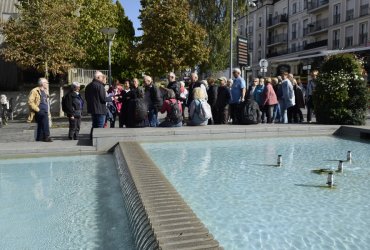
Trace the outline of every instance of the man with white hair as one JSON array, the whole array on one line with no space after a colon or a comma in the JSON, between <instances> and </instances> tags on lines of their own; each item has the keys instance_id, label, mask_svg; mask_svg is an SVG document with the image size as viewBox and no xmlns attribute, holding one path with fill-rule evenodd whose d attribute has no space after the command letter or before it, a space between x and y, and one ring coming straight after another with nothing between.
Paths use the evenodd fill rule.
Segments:
<instances>
[{"instance_id":1,"label":"man with white hair","mask_svg":"<svg viewBox=\"0 0 370 250\"><path fill-rule=\"evenodd\" d=\"M62 104L63 111L65 112L68 118L69 122L69 130L68 137L71 141L72 139L77 140L79 135L81 120L82 111L84 102L79 92L80 88L80 84L78 82L74 82L71 84L71 88L69 92L63 97Z\"/></svg>"},{"instance_id":2,"label":"man with white hair","mask_svg":"<svg viewBox=\"0 0 370 250\"><path fill-rule=\"evenodd\" d=\"M168 75L168 82L167 89L172 89L174 91L177 100L180 100L180 84L176 81L176 77L175 73L171 72Z\"/></svg>"},{"instance_id":3,"label":"man with white hair","mask_svg":"<svg viewBox=\"0 0 370 250\"><path fill-rule=\"evenodd\" d=\"M52 139L50 138L49 121L49 107L48 84L48 80L45 78L39 78L38 83L38 87L32 89L29 95L28 99L28 103L30 111L27 122L32 122L35 117L37 124L36 141L52 142Z\"/></svg>"},{"instance_id":4,"label":"man with white hair","mask_svg":"<svg viewBox=\"0 0 370 250\"><path fill-rule=\"evenodd\" d=\"M163 102L163 101L162 97L158 88L153 82L152 78L149 76L145 75L143 81L144 79L145 93L144 98L146 105L147 103L148 110L148 114L149 126L152 127L156 127L159 125L158 116L158 111L162 108Z\"/></svg>"},{"instance_id":5,"label":"man with white hair","mask_svg":"<svg viewBox=\"0 0 370 250\"><path fill-rule=\"evenodd\" d=\"M105 121L107 112L106 103L114 101L111 96L107 96L104 86L106 77L102 72L96 71L93 81L87 85L85 92L85 97L87 105L87 111L91 114L92 120L92 128L90 136L92 140L92 134L93 128L103 128Z\"/></svg>"},{"instance_id":6,"label":"man with white hair","mask_svg":"<svg viewBox=\"0 0 370 250\"><path fill-rule=\"evenodd\" d=\"M239 68L234 68L233 70L233 74L234 78L233 83L231 87L231 95L230 110L230 114L232 121L233 124L240 124L241 122L241 112L238 107L240 103L244 102L245 98L246 90L246 84L245 80L241 77L241 72Z\"/></svg>"}]
</instances>

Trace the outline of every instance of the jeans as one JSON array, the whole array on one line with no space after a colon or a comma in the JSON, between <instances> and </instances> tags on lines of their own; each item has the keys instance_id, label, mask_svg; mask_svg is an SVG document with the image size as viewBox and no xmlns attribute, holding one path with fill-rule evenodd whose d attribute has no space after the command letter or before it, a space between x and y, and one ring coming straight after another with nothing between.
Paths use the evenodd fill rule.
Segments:
<instances>
[{"instance_id":1,"label":"jeans","mask_svg":"<svg viewBox=\"0 0 370 250\"><path fill-rule=\"evenodd\" d=\"M49 121L48 112L44 111L37 112L35 117L37 124L37 128L36 141L40 141L49 137L50 135L49 125Z\"/></svg>"},{"instance_id":2,"label":"jeans","mask_svg":"<svg viewBox=\"0 0 370 250\"><path fill-rule=\"evenodd\" d=\"M280 100L282 101L279 101L280 107L280 115L281 113L280 122L283 123L288 123L287 108L285 103L284 100Z\"/></svg>"},{"instance_id":3,"label":"jeans","mask_svg":"<svg viewBox=\"0 0 370 250\"><path fill-rule=\"evenodd\" d=\"M149 122L149 126L152 127L157 127L159 125L158 116L158 112L156 108L149 108L148 118Z\"/></svg>"},{"instance_id":4,"label":"jeans","mask_svg":"<svg viewBox=\"0 0 370 250\"><path fill-rule=\"evenodd\" d=\"M92 116L92 127L95 128L103 128L104 126L105 121L106 117L106 115L104 114L94 114L90 115Z\"/></svg>"},{"instance_id":5,"label":"jeans","mask_svg":"<svg viewBox=\"0 0 370 250\"><path fill-rule=\"evenodd\" d=\"M274 104L273 117L273 121L280 121L281 114L280 107L279 103L275 105Z\"/></svg>"}]
</instances>

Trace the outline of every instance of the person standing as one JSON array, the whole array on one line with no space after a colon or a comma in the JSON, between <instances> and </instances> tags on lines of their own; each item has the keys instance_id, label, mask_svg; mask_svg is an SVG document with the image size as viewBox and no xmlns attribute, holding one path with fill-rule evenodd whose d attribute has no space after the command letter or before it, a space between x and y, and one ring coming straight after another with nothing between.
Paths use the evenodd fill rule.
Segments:
<instances>
[{"instance_id":1,"label":"person standing","mask_svg":"<svg viewBox=\"0 0 370 250\"><path fill-rule=\"evenodd\" d=\"M123 88L119 80L120 79L116 79L113 85L108 89L107 93L113 95L113 104L115 108L115 112L112 113L112 118L110 122L110 128L114 128L117 116L119 117L121 112L122 104L119 100L119 96L121 96L121 91L122 93Z\"/></svg>"},{"instance_id":2,"label":"person standing","mask_svg":"<svg viewBox=\"0 0 370 250\"><path fill-rule=\"evenodd\" d=\"M246 89L246 85L245 81L241 76L241 72L239 68L234 68L233 73L234 78L233 83L231 87L231 91L230 114L232 120L232 124L240 124L241 116L239 108L239 104L245 100Z\"/></svg>"},{"instance_id":3,"label":"person standing","mask_svg":"<svg viewBox=\"0 0 370 250\"><path fill-rule=\"evenodd\" d=\"M220 79L219 77L220 85L217 90L216 107L216 115L214 118L215 124L226 124L228 123L229 113L229 103L231 99L231 96L229 88L225 85L227 85L227 81L226 77L221 77Z\"/></svg>"},{"instance_id":4,"label":"person standing","mask_svg":"<svg viewBox=\"0 0 370 250\"><path fill-rule=\"evenodd\" d=\"M153 82L152 78L149 76L144 76L145 93L144 98L146 104L148 108L148 114L149 126L152 127L156 127L159 125L158 116L158 111L162 108L163 102L160 92L158 88Z\"/></svg>"},{"instance_id":5,"label":"person standing","mask_svg":"<svg viewBox=\"0 0 370 250\"><path fill-rule=\"evenodd\" d=\"M30 109L30 113L27 120L28 122L32 122L34 118L37 123L36 141L52 142L52 139L50 138L49 119L50 110L49 109L48 80L46 78L39 78L38 83L38 87L32 89L29 95L28 100L28 104Z\"/></svg>"},{"instance_id":6,"label":"person standing","mask_svg":"<svg viewBox=\"0 0 370 250\"><path fill-rule=\"evenodd\" d=\"M265 86L263 94L263 102L262 106L264 109L265 114L266 112L267 122L268 123L272 123L273 121L273 112L274 106L278 103L276 95L272 85L272 79L269 77L268 76L265 80Z\"/></svg>"},{"instance_id":7,"label":"person standing","mask_svg":"<svg viewBox=\"0 0 370 250\"><path fill-rule=\"evenodd\" d=\"M281 115L281 122L284 123L288 123L288 109L292 110L294 105L295 105L295 97L292 83L291 82L288 78L288 72L283 72L282 74L282 78L283 80L281 85L282 97L280 101Z\"/></svg>"},{"instance_id":8,"label":"person standing","mask_svg":"<svg viewBox=\"0 0 370 250\"><path fill-rule=\"evenodd\" d=\"M90 136L91 139L93 128L103 128L105 122L107 111L106 102L112 102L112 97L107 96L104 86L106 77L102 72L96 70L93 81L87 85L85 92L85 97L87 105L87 111L91 114L92 122L92 128Z\"/></svg>"},{"instance_id":9,"label":"person standing","mask_svg":"<svg viewBox=\"0 0 370 250\"><path fill-rule=\"evenodd\" d=\"M77 82L73 82L71 85L71 89L65 96L65 110L63 110L66 114L68 118L69 122L69 130L68 137L71 141L72 139L77 140L79 135L83 106L84 102L79 92L80 90L80 84Z\"/></svg>"},{"instance_id":10,"label":"person standing","mask_svg":"<svg viewBox=\"0 0 370 250\"><path fill-rule=\"evenodd\" d=\"M175 73L171 72L168 75L168 82L167 89L172 89L174 92L177 100L180 100L180 84L176 81L176 77Z\"/></svg>"},{"instance_id":11,"label":"person standing","mask_svg":"<svg viewBox=\"0 0 370 250\"><path fill-rule=\"evenodd\" d=\"M209 124L214 124L214 120L216 116L217 111L216 104L217 98L218 86L215 85L215 79L211 78L208 78L207 80L208 84L208 88L207 93L208 97L208 101L207 101L211 108L212 114L213 119L209 119L211 120L207 123Z\"/></svg>"},{"instance_id":12,"label":"person standing","mask_svg":"<svg viewBox=\"0 0 370 250\"><path fill-rule=\"evenodd\" d=\"M190 108L190 104L191 104L194 98L194 95L193 90L198 87L200 87L204 92L203 97L204 95L205 100L208 100L208 97L206 87L201 81L198 81L198 74L194 72L195 73L191 73L189 87L189 91L187 103L188 108Z\"/></svg>"},{"instance_id":13,"label":"person standing","mask_svg":"<svg viewBox=\"0 0 370 250\"><path fill-rule=\"evenodd\" d=\"M313 102L313 95L315 88L316 84L316 80L318 73L317 69L311 72L311 80L308 82L306 91L306 95L307 101L306 99L307 113L307 122L310 123L312 122L312 115L314 107Z\"/></svg>"}]
</instances>

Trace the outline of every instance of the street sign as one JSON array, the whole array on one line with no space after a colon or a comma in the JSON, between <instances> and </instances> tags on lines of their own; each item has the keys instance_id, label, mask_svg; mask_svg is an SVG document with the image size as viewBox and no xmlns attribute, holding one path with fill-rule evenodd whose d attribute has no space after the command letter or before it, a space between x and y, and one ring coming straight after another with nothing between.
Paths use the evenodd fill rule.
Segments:
<instances>
[{"instance_id":1,"label":"street sign","mask_svg":"<svg viewBox=\"0 0 370 250\"><path fill-rule=\"evenodd\" d=\"M265 59L261 59L259 62L259 66L264 69L267 69L268 65L268 61Z\"/></svg>"},{"instance_id":2,"label":"street sign","mask_svg":"<svg viewBox=\"0 0 370 250\"><path fill-rule=\"evenodd\" d=\"M266 73L267 72L267 68L261 68L260 71L262 73Z\"/></svg>"},{"instance_id":3,"label":"street sign","mask_svg":"<svg viewBox=\"0 0 370 250\"><path fill-rule=\"evenodd\" d=\"M242 67L244 66L248 66L248 60L248 42L246 38L243 38L239 36L237 38L237 57L238 65Z\"/></svg>"}]
</instances>

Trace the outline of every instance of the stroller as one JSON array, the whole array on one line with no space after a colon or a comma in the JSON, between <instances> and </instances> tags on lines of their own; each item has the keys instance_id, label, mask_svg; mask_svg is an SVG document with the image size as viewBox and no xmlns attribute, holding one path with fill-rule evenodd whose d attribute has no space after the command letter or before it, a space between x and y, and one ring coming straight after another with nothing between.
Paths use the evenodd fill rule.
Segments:
<instances>
[{"instance_id":1,"label":"stroller","mask_svg":"<svg viewBox=\"0 0 370 250\"><path fill-rule=\"evenodd\" d=\"M1 109L0 126L4 126L8 124L9 119L13 119L12 109L10 104L12 103L12 98L9 102L7 99L6 95L1 95L0 98Z\"/></svg>"}]
</instances>

